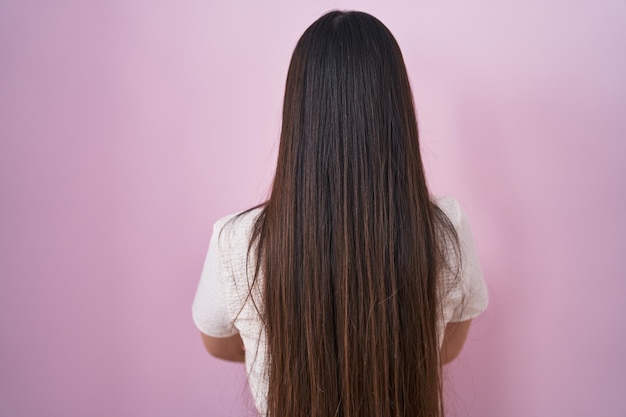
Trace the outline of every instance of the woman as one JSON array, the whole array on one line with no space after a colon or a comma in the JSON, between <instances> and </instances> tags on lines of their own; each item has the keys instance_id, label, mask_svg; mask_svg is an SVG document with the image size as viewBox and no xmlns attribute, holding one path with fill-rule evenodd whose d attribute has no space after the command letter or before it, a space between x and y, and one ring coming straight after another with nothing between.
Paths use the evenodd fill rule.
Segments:
<instances>
[{"instance_id":1,"label":"woman","mask_svg":"<svg viewBox=\"0 0 626 417\"><path fill-rule=\"evenodd\" d=\"M193 307L193 316L209 352L223 359L246 362L250 386L260 415L327 417L443 416L441 366L459 355L472 319L486 308L487 296L468 225L457 203L449 198L433 200L427 189L420 153L413 99L401 52L391 33L379 20L365 13L333 11L323 16L307 29L295 47L287 78L277 170L269 199L260 206L217 221Z\"/></svg>"}]
</instances>

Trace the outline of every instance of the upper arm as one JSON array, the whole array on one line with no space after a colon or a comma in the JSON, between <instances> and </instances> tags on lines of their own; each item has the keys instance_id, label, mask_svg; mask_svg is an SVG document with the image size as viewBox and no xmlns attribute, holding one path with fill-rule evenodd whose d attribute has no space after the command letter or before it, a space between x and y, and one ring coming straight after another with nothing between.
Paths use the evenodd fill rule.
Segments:
<instances>
[{"instance_id":1,"label":"upper arm","mask_svg":"<svg viewBox=\"0 0 626 417\"><path fill-rule=\"evenodd\" d=\"M192 317L197 327L200 331L203 343L207 351L215 357L226 360L244 362L244 353L242 340L235 326L228 307L227 275L222 267L220 259L220 241L219 237L222 226L220 221L214 227L213 233L192 307Z\"/></svg>"},{"instance_id":2,"label":"upper arm","mask_svg":"<svg viewBox=\"0 0 626 417\"><path fill-rule=\"evenodd\" d=\"M472 319L464 321L448 323L445 329L444 338L440 353L440 360L442 365L449 363L459 355L466 341Z\"/></svg>"},{"instance_id":3,"label":"upper arm","mask_svg":"<svg viewBox=\"0 0 626 417\"><path fill-rule=\"evenodd\" d=\"M488 291L480 263L474 238L468 218L457 202L451 198L441 199L441 208L452 223L457 233L458 248L451 243L446 247L448 268L444 268L444 273L442 277L443 315L445 322L463 322L474 318L482 313L488 307Z\"/></svg>"},{"instance_id":4,"label":"upper arm","mask_svg":"<svg viewBox=\"0 0 626 417\"><path fill-rule=\"evenodd\" d=\"M192 318L197 328L204 334L208 334L217 339L227 338L238 333L234 325L234 319L229 307L229 301L232 297L229 281L233 278L222 266L221 255L224 248L221 248L219 236L223 225L219 222L215 225L192 306Z\"/></svg>"},{"instance_id":5,"label":"upper arm","mask_svg":"<svg viewBox=\"0 0 626 417\"><path fill-rule=\"evenodd\" d=\"M460 254L460 259L451 258L451 270L459 273L446 276L445 285L450 287L443 287L449 290L444 299L444 319L447 323L444 331L443 342L441 349L441 363L446 364L458 357L465 343L472 320L484 311L488 304L488 293L479 260L471 228L467 217L456 201L449 198L444 206L446 214L453 223L457 232Z\"/></svg>"},{"instance_id":6,"label":"upper arm","mask_svg":"<svg viewBox=\"0 0 626 417\"><path fill-rule=\"evenodd\" d=\"M245 351L242 340L239 334L227 337L214 337L201 333L202 340L207 351L213 356L220 359L237 362L245 362Z\"/></svg>"}]
</instances>

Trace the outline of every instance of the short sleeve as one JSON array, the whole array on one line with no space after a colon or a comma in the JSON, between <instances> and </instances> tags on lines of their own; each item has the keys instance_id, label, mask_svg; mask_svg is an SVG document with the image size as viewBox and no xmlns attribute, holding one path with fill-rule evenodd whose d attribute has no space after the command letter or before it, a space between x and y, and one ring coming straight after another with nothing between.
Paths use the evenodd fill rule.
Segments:
<instances>
[{"instance_id":1,"label":"short sleeve","mask_svg":"<svg viewBox=\"0 0 626 417\"><path fill-rule=\"evenodd\" d=\"M468 219L456 200L450 197L437 198L437 204L451 222L457 234L459 246L459 252L454 248L450 247L447 252L450 256L448 263L450 267L442 278L442 294L443 320L444 324L450 322L458 322L472 319L487 309L488 299L487 288L476 250L476 247Z\"/></svg>"},{"instance_id":2,"label":"short sleeve","mask_svg":"<svg viewBox=\"0 0 626 417\"><path fill-rule=\"evenodd\" d=\"M455 201L456 209L456 221L452 220L455 224L459 240L461 260L457 285L459 286L460 292L459 297L455 299L453 304L448 307L452 310L448 321L455 322L459 322L469 320L474 318L483 312L488 307L488 292L478 257L473 236L468 219Z\"/></svg>"},{"instance_id":3,"label":"short sleeve","mask_svg":"<svg viewBox=\"0 0 626 417\"><path fill-rule=\"evenodd\" d=\"M213 232L192 307L192 314L193 320L197 328L204 334L215 337L228 337L238 333L229 314L227 300L226 281L227 277L221 266L219 240L221 228L219 222L214 225Z\"/></svg>"}]
</instances>

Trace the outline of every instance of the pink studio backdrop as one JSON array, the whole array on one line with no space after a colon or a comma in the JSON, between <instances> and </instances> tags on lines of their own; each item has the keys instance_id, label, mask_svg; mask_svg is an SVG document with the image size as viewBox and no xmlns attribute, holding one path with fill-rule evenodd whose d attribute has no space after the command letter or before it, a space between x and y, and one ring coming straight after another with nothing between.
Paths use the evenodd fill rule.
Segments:
<instances>
[{"instance_id":1,"label":"pink studio backdrop","mask_svg":"<svg viewBox=\"0 0 626 417\"><path fill-rule=\"evenodd\" d=\"M124 0L103 2L7 0L0 4L0 417L217 416L253 415L242 366L214 360L204 352L190 316L190 307L214 220L262 200L273 174L284 80L292 49L303 30L322 13L333 8L362 9L379 17L395 34L403 50L413 84L428 172L435 193L457 196L471 218L491 295L490 309L476 321L461 359L448 368L449 415L495 417L626 416L626 362L624 248L626 200L626 4L622 1L517 2L507 5L494 0L436 2L414 1L189 2Z\"/></svg>"}]
</instances>

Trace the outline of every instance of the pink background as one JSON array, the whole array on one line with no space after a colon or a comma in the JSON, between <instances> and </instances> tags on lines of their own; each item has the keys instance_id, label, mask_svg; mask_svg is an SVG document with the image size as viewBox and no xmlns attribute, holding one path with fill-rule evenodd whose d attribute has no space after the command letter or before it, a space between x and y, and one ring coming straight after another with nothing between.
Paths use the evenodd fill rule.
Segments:
<instances>
[{"instance_id":1,"label":"pink background","mask_svg":"<svg viewBox=\"0 0 626 417\"><path fill-rule=\"evenodd\" d=\"M190 306L215 219L259 202L265 196L274 168L284 80L293 47L306 26L331 8L357 8L377 15L396 36L404 52L414 90L428 172L434 192L456 196L470 216L491 294L491 307L475 324L462 357L448 369L449 415L495 417L626 416L626 325L624 257L626 226L626 3L622 1L537 1L509 3L493 0L433 2L329 1L198 2L121 0L101 2L4 0L0 8L0 417L233 416L252 415L242 366L214 360L204 352L190 316Z\"/></svg>"}]
</instances>

